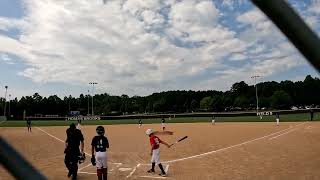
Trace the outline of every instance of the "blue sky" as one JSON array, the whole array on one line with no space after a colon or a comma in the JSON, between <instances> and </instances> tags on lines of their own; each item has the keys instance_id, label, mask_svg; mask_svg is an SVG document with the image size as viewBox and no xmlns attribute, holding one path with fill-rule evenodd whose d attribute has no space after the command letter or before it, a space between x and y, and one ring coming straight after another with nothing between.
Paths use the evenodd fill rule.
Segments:
<instances>
[{"instance_id":1,"label":"blue sky","mask_svg":"<svg viewBox=\"0 0 320 180\"><path fill-rule=\"evenodd\" d=\"M146 95L159 91L188 89L197 90L228 90L233 83L243 80L250 84L254 83L249 77L256 74L263 76L259 81L303 80L306 75L310 74L315 77L319 75L264 15L248 1L242 0L187 0L183 1L169 0L108 0L106 4L99 0L45 0L0 0L0 87L8 85L10 95L19 97L33 94L37 92L45 96L56 94L62 97L70 94L76 96L92 89L88 83L92 81L97 81L96 92L117 95L126 94L131 95ZM290 0L291 4L317 33L320 34L320 0Z\"/></svg>"}]
</instances>

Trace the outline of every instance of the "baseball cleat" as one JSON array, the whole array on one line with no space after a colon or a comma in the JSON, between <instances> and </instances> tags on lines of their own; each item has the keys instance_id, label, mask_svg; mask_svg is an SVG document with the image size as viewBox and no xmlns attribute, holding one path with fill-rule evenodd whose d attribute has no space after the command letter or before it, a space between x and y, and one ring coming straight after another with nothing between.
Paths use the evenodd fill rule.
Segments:
<instances>
[{"instance_id":1,"label":"baseball cleat","mask_svg":"<svg viewBox=\"0 0 320 180\"><path fill-rule=\"evenodd\" d=\"M166 177L167 176L166 173L160 173L159 175L163 177Z\"/></svg>"},{"instance_id":2,"label":"baseball cleat","mask_svg":"<svg viewBox=\"0 0 320 180\"><path fill-rule=\"evenodd\" d=\"M155 170L149 169L151 170L146 171L149 173L155 173Z\"/></svg>"}]
</instances>

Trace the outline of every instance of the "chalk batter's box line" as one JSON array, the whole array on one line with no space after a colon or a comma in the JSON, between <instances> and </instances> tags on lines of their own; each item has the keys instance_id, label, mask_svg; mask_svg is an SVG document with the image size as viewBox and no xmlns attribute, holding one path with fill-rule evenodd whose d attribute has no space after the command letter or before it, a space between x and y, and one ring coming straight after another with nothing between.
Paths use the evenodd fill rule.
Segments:
<instances>
[{"instance_id":1,"label":"chalk batter's box line","mask_svg":"<svg viewBox=\"0 0 320 180\"><path fill-rule=\"evenodd\" d=\"M165 165L165 172L168 173L170 165L168 164L170 163L163 163L161 164ZM141 166L149 166L152 164L139 164L139 166L137 166L137 168Z\"/></svg>"},{"instance_id":2,"label":"chalk batter's box line","mask_svg":"<svg viewBox=\"0 0 320 180\"><path fill-rule=\"evenodd\" d=\"M140 178L144 178L157 179L173 179L175 178L168 177L154 176L140 176Z\"/></svg>"},{"instance_id":3,"label":"chalk batter's box line","mask_svg":"<svg viewBox=\"0 0 320 180\"><path fill-rule=\"evenodd\" d=\"M79 171L80 171L90 166L92 164L90 163L85 166L80 168Z\"/></svg>"},{"instance_id":4,"label":"chalk batter's box line","mask_svg":"<svg viewBox=\"0 0 320 180\"><path fill-rule=\"evenodd\" d=\"M96 175L97 175L96 171L95 173L80 171L78 171L78 173L83 174ZM108 173L109 173L109 172L108 171Z\"/></svg>"},{"instance_id":5,"label":"chalk batter's box line","mask_svg":"<svg viewBox=\"0 0 320 180\"><path fill-rule=\"evenodd\" d=\"M78 173L86 174L95 175L96 175L96 172L92 173L94 172L90 172L82 171L83 170L91 165L91 163L89 163L89 164L79 169ZM117 168L118 168L123 164L121 163L114 163L112 164L117 164L116 167ZM111 174L114 169L113 167L112 169L107 172L110 174Z\"/></svg>"},{"instance_id":6,"label":"chalk batter's box line","mask_svg":"<svg viewBox=\"0 0 320 180\"><path fill-rule=\"evenodd\" d=\"M95 173L91 172L79 171L78 172L78 173L85 174L93 175L97 175L97 172L93 172ZM112 174L112 172L110 171L108 171L108 174Z\"/></svg>"},{"instance_id":7,"label":"chalk batter's box line","mask_svg":"<svg viewBox=\"0 0 320 180\"><path fill-rule=\"evenodd\" d=\"M147 164L137 164L126 178L128 178L132 176L138 168L142 165L147 165ZM167 164L165 170L166 173L168 173L169 168L169 164ZM146 177L150 177L148 178L153 177L159 177L157 176L144 176ZM149 165L151 164L148 164L148 166Z\"/></svg>"}]
</instances>

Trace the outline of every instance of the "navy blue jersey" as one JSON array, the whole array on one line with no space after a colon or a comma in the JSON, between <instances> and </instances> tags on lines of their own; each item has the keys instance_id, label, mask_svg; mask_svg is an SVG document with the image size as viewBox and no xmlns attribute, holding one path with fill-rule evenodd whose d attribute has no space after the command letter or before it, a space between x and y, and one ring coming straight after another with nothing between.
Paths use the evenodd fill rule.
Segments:
<instances>
[{"instance_id":1,"label":"navy blue jersey","mask_svg":"<svg viewBox=\"0 0 320 180\"><path fill-rule=\"evenodd\" d=\"M142 124L142 120L140 118L139 123L140 124Z\"/></svg>"},{"instance_id":2,"label":"navy blue jersey","mask_svg":"<svg viewBox=\"0 0 320 180\"><path fill-rule=\"evenodd\" d=\"M31 120L29 119L27 119L27 125L31 125Z\"/></svg>"},{"instance_id":3,"label":"navy blue jersey","mask_svg":"<svg viewBox=\"0 0 320 180\"><path fill-rule=\"evenodd\" d=\"M94 147L96 152L106 152L106 149L109 148L109 144L108 139L104 136L95 136L92 140L91 146L92 145Z\"/></svg>"},{"instance_id":4,"label":"navy blue jersey","mask_svg":"<svg viewBox=\"0 0 320 180\"><path fill-rule=\"evenodd\" d=\"M165 123L165 119L163 118L161 122L164 123Z\"/></svg>"},{"instance_id":5,"label":"navy blue jersey","mask_svg":"<svg viewBox=\"0 0 320 180\"><path fill-rule=\"evenodd\" d=\"M73 130L69 128L66 131L67 136L67 140L66 141L68 144L67 148L73 150L79 150L80 141L81 142L85 141L84 140L84 139L83 135L79 129L75 129Z\"/></svg>"}]
</instances>

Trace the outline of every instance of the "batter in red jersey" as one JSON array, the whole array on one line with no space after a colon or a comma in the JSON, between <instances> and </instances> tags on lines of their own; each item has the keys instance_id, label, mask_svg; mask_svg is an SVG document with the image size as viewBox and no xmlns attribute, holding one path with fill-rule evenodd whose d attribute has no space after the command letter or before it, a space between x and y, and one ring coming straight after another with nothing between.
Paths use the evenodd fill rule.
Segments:
<instances>
[{"instance_id":1,"label":"batter in red jersey","mask_svg":"<svg viewBox=\"0 0 320 180\"><path fill-rule=\"evenodd\" d=\"M166 176L166 172L164 170L162 165L160 161L160 144L164 144L165 145L169 148L170 148L170 145L167 143L163 141L155 135L153 130L152 129L148 129L146 132L150 139L151 151L150 155L153 157L151 158L152 168L147 172L150 173L154 173L155 171L155 165L158 165L161 171L160 176Z\"/></svg>"}]
</instances>

